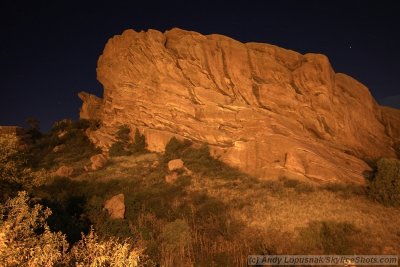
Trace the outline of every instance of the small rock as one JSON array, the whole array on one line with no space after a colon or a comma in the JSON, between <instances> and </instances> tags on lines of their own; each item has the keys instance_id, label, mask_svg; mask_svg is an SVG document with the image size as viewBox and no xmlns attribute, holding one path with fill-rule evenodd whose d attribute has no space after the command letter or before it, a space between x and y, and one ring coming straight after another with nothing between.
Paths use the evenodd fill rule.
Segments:
<instances>
[{"instance_id":1,"label":"small rock","mask_svg":"<svg viewBox=\"0 0 400 267\"><path fill-rule=\"evenodd\" d=\"M58 138L62 139L67 133L67 131L63 131L58 134Z\"/></svg>"},{"instance_id":2,"label":"small rock","mask_svg":"<svg viewBox=\"0 0 400 267\"><path fill-rule=\"evenodd\" d=\"M104 209L106 209L107 210L111 218L116 219L124 219L125 211L124 196L125 195L121 193L112 197L106 201L105 200Z\"/></svg>"},{"instance_id":3,"label":"small rock","mask_svg":"<svg viewBox=\"0 0 400 267\"><path fill-rule=\"evenodd\" d=\"M168 167L169 171L174 171L180 169L182 169L184 166L184 162L180 159L175 159L168 162Z\"/></svg>"},{"instance_id":4,"label":"small rock","mask_svg":"<svg viewBox=\"0 0 400 267\"><path fill-rule=\"evenodd\" d=\"M69 177L73 175L74 171L75 170L71 167L63 165L63 166L60 167L53 173L55 177L56 176Z\"/></svg>"},{"instance_id":5,"label":"small rock","mask_svg":"<svg viewBox=\"0 0 400 267\"><path fill-rule=\"evenodd\" d=\"M165 176L165 181L170 184L174 183L178 178L178 174L175 172L172 173Z\"/></svg>"},{"instance_id":6,"label":"small rock","mask_svg":"<svg viewBox=\"0 0 400 267\"><path fill-rule=\"evenodd\" d=\"M102 154L99 154L95 155L90 158L91 163L91 169L93 170L97 170L102 168L106 165L108 161L106 157Z\"/></svg>"},{"instance_id":7,"label":"small rock","mask_svg":"<svg viewBox=\"0 0 400 267\"><path fill-rule=\"evenodd\" d=\"M65 145L63 144L61 145L55 146L52 151L53 152L55 153L58 152L62 151L65 147Z\"/></svg>"}]
</instances>

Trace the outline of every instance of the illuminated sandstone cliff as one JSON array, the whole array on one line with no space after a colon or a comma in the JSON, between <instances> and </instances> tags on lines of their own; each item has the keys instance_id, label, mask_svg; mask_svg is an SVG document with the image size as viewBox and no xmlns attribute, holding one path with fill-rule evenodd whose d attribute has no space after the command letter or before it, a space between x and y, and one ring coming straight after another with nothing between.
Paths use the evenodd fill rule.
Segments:
<instances>
[{"instance_id":1,"label":"illuminated sandstone cliff","mask_svg":"<svg viewBox=\"0 0 400 267\"><path fill-rule=\"evenodd\" d=\"M154 30L139 33L128 29L121 35L115 36L109 40L98 62L97 75L104 88L103 100L85 93L79 95L84 102L81 111L81 118L101 119L103 125L99 130L89 133L91 140L97 145L104 148L110 145L114 140L113 134L119 125L126 124L133 128L137 127L145 134L150 150L162 151L171 137L175 136L209 144L215 156L227 163L255 176L269 178L285 175L321 182L328 181L363 183L363 171L371 169L362 159L385 156L394 157L393 143L399 140L400 110L381 108L364 85L347 75L334 72L326 56L319 54L302 54L267 44L257 43L242 43L222 35L202 35L195 32L173 29L164 33Z\"/></svg>"}]
</instances>

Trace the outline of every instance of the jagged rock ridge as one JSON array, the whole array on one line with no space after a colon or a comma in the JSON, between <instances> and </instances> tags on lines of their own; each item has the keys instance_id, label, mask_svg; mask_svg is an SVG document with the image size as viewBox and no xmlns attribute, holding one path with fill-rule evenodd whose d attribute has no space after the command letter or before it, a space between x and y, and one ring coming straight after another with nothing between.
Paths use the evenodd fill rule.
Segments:
<instances>
[{"instance_id":1,"label":"jagged rock ridge","mask_svg":"<svg viewBox=\"0 0 400 267\"><path fill-rule=\"evenodd\" d=\"M259 43L242 43L225 36L213 34L205 36L195 32L173 29L164 33L154 30L138 32L127 30L109 40L98 62L97 75L104 88L103 100L85 93L79 94L83 102L81 117L101 120L102 126L99 130L89 133L91 140L100 147L108 147L114 140L113 134L119 125L126 124L133 128L137 127L145 134L150 150L162 151L170 138L175 136L209 144L215 156L231 165L255 176L267 178L282 175L309 179L320 182L345 182L364 183L363 172L370 168L362 159L396 155L391 145L399 139L399 110L381 108L364 85L344 74L334 72L326 56L318 54L302 54L271 45Z\"/></svg>"}]
</instances>

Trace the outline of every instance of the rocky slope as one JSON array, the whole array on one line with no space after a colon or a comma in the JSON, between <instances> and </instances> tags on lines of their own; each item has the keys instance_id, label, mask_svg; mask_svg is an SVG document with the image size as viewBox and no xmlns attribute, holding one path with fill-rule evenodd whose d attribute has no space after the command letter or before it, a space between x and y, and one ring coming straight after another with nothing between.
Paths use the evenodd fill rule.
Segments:
<instances>
[{"instance_id":1,"label":"rocky slope","mask_svg":"<svg viewBox=\"0 0 400 267\"><path fill-rule=\"evenodd\" d=\"M283 175L320 182L341 182L364 183L363 172L370 169L364 160L383 156L395 157L392 145L400 139L400 110L381 108L365 86L347 75L334 72L326 56L318 54L302 54L271 45L259 43L242 43L225 36L213 34L205 36L195 32L173 29L164 33L157 31L137 32L129 30L110 39L98 61L97 75L104 88L103 100L83 92L79 95L83 102L81 118L102 120L102 128L89 134L91 139L96 145L105 148L113 142L115 130L119 125L126 124L133 128L137 127L145 134L150 150L161 152L171 137L175 136L209 144L215 156L229 164L258 177L269 178Z\"/></svg>"}]
</instances>

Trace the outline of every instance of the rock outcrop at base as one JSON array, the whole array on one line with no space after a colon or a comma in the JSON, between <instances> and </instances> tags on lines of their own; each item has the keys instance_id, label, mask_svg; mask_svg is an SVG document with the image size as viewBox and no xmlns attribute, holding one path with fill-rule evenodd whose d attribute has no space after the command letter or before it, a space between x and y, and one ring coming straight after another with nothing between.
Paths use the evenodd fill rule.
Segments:
<instances>
[{"instance_id":1,"label":"rock outcrop at base","mask_svg":"<svg viewBox=\"0 0 400 267\"><path fill-rule=\"evenodd\" d=\"M232 166L259 177L270 178L282 175L308 179L319 182L341 182L364 183L363 172L370 169L364 160L395 156L392 146L399 138L399 110L387 110L379 106L364 85L347 75L334 72L326 56L319 54L302 54L271 45L260 43L242 43L225 36L215 34L205 36L195 32L173 29L164 33L154 30L138 32L128 30L110 39L98 61L97 77L104 87L104 95L101 101L86 94L79 94L83 102L81 118L101 119L102 128L89 133L91 140L98 146L106 148L115 140L113 136L118 126L125 124L133 128L137 127L145 134L149 150L162 151L171 137L184 138L208 144L215 156Z\"/></svg>"}]
</instances>

